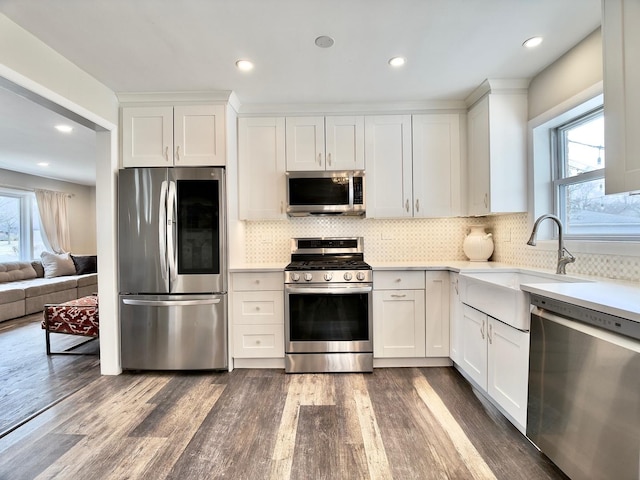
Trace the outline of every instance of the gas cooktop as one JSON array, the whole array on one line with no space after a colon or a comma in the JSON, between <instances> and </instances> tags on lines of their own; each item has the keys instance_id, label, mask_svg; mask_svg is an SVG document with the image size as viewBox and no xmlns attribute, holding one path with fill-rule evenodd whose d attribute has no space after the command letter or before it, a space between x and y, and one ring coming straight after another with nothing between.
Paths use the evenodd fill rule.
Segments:
<instances>
[{"instance_id":1,"label":"gas cooktop","mask_svg":"<svg viewBox=\"0 0 640 480\"><path fill-rule=\"evenodd\" d=\"M365 282L371 282L371 267L364 261L363 244L362 237L341 238L300 238L292 239L292 248L291 263L285 268L286 276L286 283L303 283L352 282L356 283ZM324 272L318 275L318 271Z\"/></svg>"}]
</instances>

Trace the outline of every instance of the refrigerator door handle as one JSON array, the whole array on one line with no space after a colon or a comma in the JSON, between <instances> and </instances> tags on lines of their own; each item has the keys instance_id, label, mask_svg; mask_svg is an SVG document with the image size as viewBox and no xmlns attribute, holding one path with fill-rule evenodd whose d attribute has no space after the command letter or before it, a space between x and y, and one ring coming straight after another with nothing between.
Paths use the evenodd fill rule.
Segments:
<instances>
[{"instance_id":1,"label":"refrigerator door handle","mask_svg":"<svg viewBox=\"0 0 640 480\"><path fill-rule=\"evenodd\" d=\"M127 305L140 306L184 306L207 305L219 304L221 301L220 297L213 299L191 300L150 300L128 299L123 299L122 302Z\"/></svg>"},{"instance_id":2,"label":"refrigerator door handle","mask_svg":"<svg viewBox=\"0 0 640 480\"><path fill-rule=\"evenodd\" d=\"M167 253L166 249L167 233L167 180L161 182L161 185L159 203L159 224L158 229L159 239L159 252L161 268L162 278L167 279Z\"/></svg>"},{"instance_id":3,"label":"refrigerator door handle","mask_svg":"<svg viewBox=\"0 0 640 480\"><path fill-rule=\"evenodd\" d=\"M171 229L167 236L169 269L170 281L175 281L177 277L177 262L176 239L177 232L176 231L177 202L176 181L169 181L168 202L168 211L169 217L167 222Z\"/></svg>"}]
</instances>

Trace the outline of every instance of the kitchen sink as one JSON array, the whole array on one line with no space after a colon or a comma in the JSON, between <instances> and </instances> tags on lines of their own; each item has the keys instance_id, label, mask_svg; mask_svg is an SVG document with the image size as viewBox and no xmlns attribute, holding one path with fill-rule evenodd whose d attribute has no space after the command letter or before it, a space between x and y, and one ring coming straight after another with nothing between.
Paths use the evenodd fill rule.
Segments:
<instances>
[{"instance_id":1,"label":"kitchen sink","mask_svg":"<svg viewBox=\"0 0 640 480\"><path fill-rule=\"evenodd\" d=\"M528 284L555 283L585 283L590 281L581 278L542 272L504 271L495 272L461 273L459 277L460 298L463 303L518 329L528 331L530 324L530 313L531 309L529 293L521 290L519 285Z\"/></svg>"}]
</instances>

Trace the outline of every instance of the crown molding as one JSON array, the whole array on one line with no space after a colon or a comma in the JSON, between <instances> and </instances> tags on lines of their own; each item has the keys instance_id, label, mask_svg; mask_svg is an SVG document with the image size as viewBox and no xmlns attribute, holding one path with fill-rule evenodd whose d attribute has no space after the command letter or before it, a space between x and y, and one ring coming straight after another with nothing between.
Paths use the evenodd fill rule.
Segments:
<instances>
[{"instance_id":1,"label":"crown molding","mask_svg":"<svg viewBox=\"0 0 640 480\"><path fill-rule=\"evenodd\" d=\"M121 106L141 106L153 104L160 105L169 105L192 104L197 103L201 104L214 103L228 103L233 100L239 105L237 101L237 96L230 90L222 90L218 91L187 91L165 92L118 92L116 95Z\"/></svg>"},{"instance_id":2,"label":"crown molding","mask_svg":"<svg viewBox=\"0 0 640 480\"><path fill-rule=\"evenodd\" d=\"M464 101L465 105L469 108L479 101L482 98L489 93L510 94L527 94L530 81L530 79L487 79L480 84Z\"/></svg>"},{"instance_id":3,"label":"crown molding","mask_svg":"<svg viewBox=\"0 0 640 480\"><path fill-rule=\"evenodd\" d=\"M372 115L379 114L410 114L436 112L441 113L465 113L467 109L465 102L461 100L436 100L432 101L397 102L379 103L342 103L276 104L242 104L237 112L242 116L249 116L298 115L303 116L307 115L348 114Z\"/></svg>"}]
</instances>

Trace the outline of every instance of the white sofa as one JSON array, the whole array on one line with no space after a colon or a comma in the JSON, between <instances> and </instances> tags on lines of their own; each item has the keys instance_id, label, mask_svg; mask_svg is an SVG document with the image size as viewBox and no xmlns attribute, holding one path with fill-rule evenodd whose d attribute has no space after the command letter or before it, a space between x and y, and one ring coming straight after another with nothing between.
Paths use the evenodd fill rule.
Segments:
<instances>
[{"instance_id":1,"label":"white sofa","mask_svg":"<svg viewBox=\"0 0 640 480\"><path fill-rule=\"evenodd\" d=\"M40 260L31 262L8 262L0 263L0 322L42 311L45 304L56 304L83 297L97 292L97 273L69 275L50 278L44 278L44 269Z\"/></svg>"}]
</instances>

